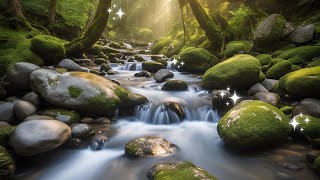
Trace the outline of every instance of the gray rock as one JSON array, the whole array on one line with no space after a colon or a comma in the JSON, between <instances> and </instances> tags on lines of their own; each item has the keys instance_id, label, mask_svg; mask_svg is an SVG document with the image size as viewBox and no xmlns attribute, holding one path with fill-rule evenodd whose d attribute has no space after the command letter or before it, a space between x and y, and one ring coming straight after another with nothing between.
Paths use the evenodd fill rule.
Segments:
<instances>
[{"instance_id":1,"label":"gray rock","mask_svg":"<svg viewBox=\"0 0 320 180\"><path fill-rule=\"evenodd\" d=\"M174 112L181 118L185 118L185 112L183 108L179 103L173 102L169 101L171 102L167 102L166 101L165 106Z\"/></svg>"},{"instance_id":2,"label":"gray rock","mask_svg":"<svg viewBox=\"0 0 320 180\"><path fill-rule=\"evenodd\" d=\"M9 143L10 145L18 155L25 156L30 156L38 154L52 150L56 148L66 142L71 136L71 128L65 124L61 122L54 120L33 120L25 122L18 125L10 138Z\"/></svg>"},{"instance_id":3,"label":"gray rock","mask_svg":"<svg viewBox=\"0 0 320 180\"><path fill-rule=\"evenodd\" d=\"M69 59L65 59L61 61L60 61L58 65L59 68L63 68L68 70L69 71L73 71L88 72L88 69L82 67L73 61L74 60Z\"/></svg>"},{"instance_id":4,"label":"gray rock","mask_svg":"<svg viewBox=\"0 0 320 180\"><path fill-rule=\"evenodd\" d=\"M108 138L106 135L100 134L95 136L94 136L92 140L91 141L90 146L92 150L101 150L106 142L107 142Z\"/></svg>"},{"instance_id":5,"label":"gray rock","mask_svg":"<svg viewBox=\"0 0 320 180\"><path fill-rule=\"evenodd\" d=\"M12 126L8 123L4 121L0 121L0 128L3 128L10 127Z\"/></svg>"},{"instance_id":6,"label":"gray rock","mask_svg":"<svg viewBox=\"0 0 320 180\"><path fill-rule=\"evenodd\" d=\"M68 115L58 115L54 118L57 120L63 122L67 124L71 124L70 123L72 117Z\"/></svg>"},{"instance_id":7,"label":"gray rock","mask_svg":"<svg viewBox=\"0 0 320 180\"><path fill-rule=\"evenodd\" d=\"M87 124L79 124L73 127L72 128L72 137L75 138L83 139L94 134L94 132L91 127Z\"/></svg>"},{"instance_id":8,"label":"gray rock","mask_svg":"<svg viewBox=\"0 0 320 180\"><path fill-rule=\"evenodd\" d=\"M40 67L36 65L29 63L24 62L20 62L15 64L14 64L12 68L8 71L6 77L7 79L13 87L14 88L20 90L30 90L30 74L35 70L39 69Z\"/></svg>"},{"instance_id":9,"label":"gray rock","mask_svg":"<svg viewBox=\"0 0 320 180\"><path fill-rule=\"evenodd\" d=\"M174 144L172 144L165 139L164 139L160 137L152 137L148 136L148 137L137 138L132 140L126 144L125 149L125 154L130 157L139 158L147 156L153 156L167 154L171 154L176 152L177 148Z\"/></svg>"},{"instance_id":10,"label":"gray rock","mask_svg":"<svg viewBox=\"0 0 320 180\"><path fill-rule=\"evenodd\" d=\"M54 105L68 109L72 109L84 113L91 114L97 116L107 116L114 113L114 111L120 107L127 107L129 103L134 103L126 101L130 91L125 89L105 78L91 73L79 72L72 72L61 74L50 70L40 69L31 73L31 81L34 89L39 92L44 99ZM115 91L121 91L120 94Z\"/></svg>"},{"instance_id":11,"label":"gray rock","mask_svg":"<svg viewBox=\"0 0 320 180\"><path fill-rule=\"evenodd\" d=\"M248 91L248 95L252 96L259 92L268 92L268 91L262 84L258 83L255 84L251 87L250 88Z\"/></svg>"},{"instance_id":12,"label":"gray rock","mask_svg":"<svg viewBox=\"0 0 320 180\"><path fill-rule=\"evenodd\" d=\"M297 43L297 44L301 43L305 43L311 41L313 39L315 30L315 26L314 24L310 24L306 26L301 26L296 29L289 37L289 38L293 43Z\"/></svg>"},{"instance_id":13,"label":"gray rock","mask_svg":"<svg viewBox=\"0 0 320 180\"><path fill-rule=\"evenodd\" d=\"M73 138L71 139L66 143L68 147L72 148L76 148L80 146L82 141L80 140L82 139L77 138Z\"/></svg>"},{"instance_id":14,"label":"gray rock","mask_svg":"<svg viewBox=\"0 0 320 180\"><path fill-rule=\"evenodd\" d=\"M259 92L255 94L254 97L255 100L259 100L265 102L274 106L279 107L281 98L280 97L278 94L270 92Z\"/></svg>"},{"instance_id":15,"label":"gray rock","mask_svg":"<svg viewBox=\"0 0 320 180\"><path fill-rule=\"evenodd\" d=\"M14 121L14 104L11 102L2 102L4 103L0 103L0 121L4 121L8 123L12 123L10 122Z\"/></svg>"},{"instance_id":16,"label":"gray rock","mask_svg":"<svg viewBox=\"0 0 320 180\"><path fill-rule=\"evenodd\" d=\"M9 96L11 97L8 97L4 100L7 102L13 102L20 99L18 99L18 98L14 96Z\"/></svg>"},{"instance_id":17,"label":"gray rock","mask_svg":"<svg viewBox=\"0 0 320 180\"><path fill-rule=\"evenodd\" d=\"M39 120L56 120L54 118L49 116L41 115L33 114L35 115L28 116L28 117L24 119L24 121Z\"/></svg>"},{"instance_id":18,"label":"gray rock","mask_svg":"<svg viewBox=\"0 0 320 180\"><path fill-rule=\"evenodd\" d=\"M80 121L81 123L92 124L94 123L94 119L90 117L83 117Z\"/></svg>"},{"instance_id":19,"label":"gray rock","mask_svg":"<svg viewBox=\"0 0 320 180\"><path fill-rule=\"evenodd\" d=\"M314 116L312 117L320 118L320 100L311 98L307 98L307 99L302 100L299 105L295 107L292 113L294 115L299 115L301 113L305 115Z\"/></svg>"},{"instance_id":20,"label":"gray rock","mask_svg":"<svg viewBox=\"0 0 320 180\"><path fill-rule=\"evenodd\" d=\"M283 34L284 37L290 34L295 31L296 28L293 23L289 22L288 21L285 25L284 36Z\"/></svg>"},{"instance_id":21,"label":"gray rock","mask_svg":"<svg viewBox=\"0 0 320 180\"><path fill-rule=\"evenodd\" d=\"M134 74L135 77L144 77L148 78L152 76L153 75L149 72L145 70L142 71Z\"/></svg>"},{"instance_id":22,"label":"gray rock","mask_svg":"<svg viewBox=\"0 0 320 180\"><path fill-rule=\"evenodd\" d=\"M269 91L273 91L275 84L278 83L278 80L270 79L264 79L266 80L262 81L262 85Z\"/></svg>"},{"instance_id":23,"label":"gray rock","mask_svg":"<svg viewBox=\"0 0 320 180\"><path fill-rule=\"evenodd\" d=\"M94 119L95 120L91 123L88 124L108 124L112 121L107 117L101 117Z\"/></svg>"},{"instance_id":24,"label":"gray rock","mask_svg":"<svg viewBox=\"0 0 320 180\"><path fill-rule=\"evenodd\" d=\"M39 95L38 95L33 92L32 92L25 94L22 98L22 100L27 101L31 103L36 107L40 107L41 103L41 99Z\"/></svg>"},{"instance_id":25,"label":"gray rock","mask_svg":"<svg viewBox=\"0 0 320 180\"><path fill-rule=\"evenodd\" d=\"M173 78L174 76L174 74L170 71L166 69L160 69L159 72L158 70L154 76L154 78L158 83L163 82L167 79L169 78Z\"/></svg>"},{"instance_id":26,"label":"gray rock","mask_svg":"<svg viewBox=\"0 0 320 180\"><path fill-rule=\"evenodd\" d=\"M35 106L29 102L20 100L18 102L14 104L14 112L17 119L17 120L22 121L29 116L30 116L36 113L37 110Z\"/></svg>"}]
</instances>

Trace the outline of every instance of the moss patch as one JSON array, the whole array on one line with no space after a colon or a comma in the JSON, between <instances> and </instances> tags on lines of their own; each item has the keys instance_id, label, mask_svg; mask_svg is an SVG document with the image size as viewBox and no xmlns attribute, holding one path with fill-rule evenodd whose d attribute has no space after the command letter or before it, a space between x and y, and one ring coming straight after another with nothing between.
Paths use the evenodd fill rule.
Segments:
<instances>
[{"instance_id":1,"label":"moss patch","mask_svg":"<svg viewBox=\"0 0 320 180\"><path fill-rule=\"evenodd\" d=\"M84 91L82 89L75 86L70 86L68 89L69 93L72 98L76 98L80 96L80 94Z\"/></svg>"},{"instance_id":2,"label":"moss patch","mask_svg":"<svg viewBox=\"0 0 320 180\"><path fill-rule=\"evenodd\" d=\"M225 50L220 54L226 58L229 58L237 54L239 54L240 51L244 52L244 53L248 51L249 50L251 46L251 42L249 41L233 41L226 44L226 46Z\"/></svg>"},{"instance_id":3,"label":"moss patch","mask_svg":"<svg viewBox=\"0 0 320 180\"><path fill-rule=\"evenodd\" d=\"M154 73L161 69L165 69L165 66L162 64L157 62L151 61L147 61L149 62L143 62L142 65L143 70L144 70Z\"/></svg>"},{"instance_id":4,"label":"moss patch","mask_svg":"<svg viewBox=\"0 0 320 180\"><path fill-rule=\"evenodd\" d=\"M320 56L320 46L300 46L302 47L297 47L287 51L280 55L278 57L289 61L294 64L300 64L311 61L312 59Z\"/></svg>"},{"instance_id":5,"label":"moss patch","mask_svg":"<svg viewBox=\"0 0 320 180\"><path fill-rule=\"evenodd\" d=\"M261 66L269 65L271 63L272 57L271 55L267 54L261 54L256 57L260 62Z\"/></svg>"},{"instance_id":6,"label":"moss patch","mask_svg":"<svg viewBox=\"0 0 320 180\"><path fill-rule=\"evenodd\" d=\"M291 69L292 65L290 61L283 60L285 61L282 61L273 66L267 71L266 76L267 78L272 79L279 79L283 76L291 72L292 68Z\"/></svg>"},{"instance_id":7,"label":"moss patch","mask_svg":"<svg viewBox=\"0 0 320 180\"><path fill-rule=\"evenodd\" d=\"M0 166L1 174L8 175L13 175L15 171L16 167L14 162L10 155L3 146L0 146Z\"/></svg>"},{"instance_id":8,"label":"moss patch","mask_svg":"<svg viewBox=\"0 0 320 180\"><path fill-rule=\"evenodd\" d=\"M68 124L71 124L79 122L80 118L80 114L77 112L73 110L69 110L61 108L57 108L55 109L51 109L45 110L39 113L42 115L50 116L54 118L57 116L61 115L70 116L70 119Z\"/></svg>"},{"instance_id":9,"label":"moss patch","mask_svg":"<svg viewBox=\"0 0 320 180\"><path fill-rule=\"evenodd\" d=\"M2 127L4 128L0 128L0 144L1 146L5 146L5 148L8 144L7 143L15 128L16 127Z\"/></svg>"}]
</instances>

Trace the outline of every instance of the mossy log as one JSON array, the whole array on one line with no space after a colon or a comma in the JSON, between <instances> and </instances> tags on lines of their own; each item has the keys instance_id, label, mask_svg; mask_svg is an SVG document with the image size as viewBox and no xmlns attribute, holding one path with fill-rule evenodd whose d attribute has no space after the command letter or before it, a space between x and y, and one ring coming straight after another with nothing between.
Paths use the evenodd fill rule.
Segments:
<instances>
[{"instance_id":1,"label":"mossy log","mask_svg":"<svg viewBox=\"0 0 320 180\"><path fill-rule=\"evenodd\" d=\"M83 53L85 51L88 49L98 41L101 35L104 31L109 17L109 14L107 10L111 7L111 1L113 0L99 0L99 2L94 19L93 20L89 25L85 31L77 38L70 42L65 45L68 57L69 56L76 57L80 57Z\"/></svg>"}]
</instances>

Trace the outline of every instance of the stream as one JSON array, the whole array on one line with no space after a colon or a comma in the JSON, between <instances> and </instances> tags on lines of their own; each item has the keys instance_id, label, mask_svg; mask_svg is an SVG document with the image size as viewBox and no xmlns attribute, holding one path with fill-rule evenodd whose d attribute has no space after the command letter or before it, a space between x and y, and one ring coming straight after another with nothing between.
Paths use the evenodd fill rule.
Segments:
<instances>
[{"instance_id":1,"label":"stream","mask_svg":"<svg viewBox=\"0 0 320 180\"><path fill-rule=\"evenodd\" d=\"M216 130L217 123L221 117L217 113L211 106L211 94L200 87L201 81L199 76L175 71L170 63L167 68L174 72L174 79L183 80L189 84L189 89L183 92L167 91L160 90L163 83L156 83L154 78L134 77L135 73L142 70L141 62L132 67L133 63L126 63L122 65L110 63L113 69L121 73L107 77L119 82L124 87L135 93L141 94L149 98L149 103L145 105L136 107L132 116L116 116L116 122L111 127L113 133L101 151L92 151L88 144L78 149L61 148L54 153L53 158L49 155L43 155L26 163L19 169L14 179L21 180L92 180L146 180L148 171L155 163L162 162L190 161L222 180L255 180L264 179L268 180L289 179L300 179L313 180L318 179L317 175L309 169L304 161L305 154L309 152L310 148L304 145L296 144L287 144L275 149L270 149L256 153L240 154L230 150L224 146ZM176 154L169 156L161 156L138 159L127 158L124 154L124 147L129 140L144 136L161 136L180 148ZM183 106L186 116L182 121L174 112L165 108L164 103L170 101L177 102ZM142 55L146 60L150 60L150 55Z\"/></svg>"}]
</instances>

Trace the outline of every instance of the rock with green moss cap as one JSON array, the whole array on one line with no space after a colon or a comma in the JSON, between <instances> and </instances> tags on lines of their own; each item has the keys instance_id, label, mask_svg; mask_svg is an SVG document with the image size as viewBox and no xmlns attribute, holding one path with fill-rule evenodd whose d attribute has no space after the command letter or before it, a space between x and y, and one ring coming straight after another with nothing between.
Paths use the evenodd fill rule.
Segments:
<instances>
[{"instance_id":1,"label":"rock with green moss cap","mask_svg":"<svg viewBox=\"0 0 320 180\"><path fill-rule=\"evenodd\" d=\"M251 42L249 41L233 41L228 43L227 42L225 50L220 54L226 58L229 58L237 54L242 54L246 52L250 49L251 45Z\"/></svg>"},{"instance_id":2,"label":"rock with green moss cap","mask_svg":"<svg viewBox=\"0 0 320 180\"><path fill-rule=\"evenodd\" d=\"M315 67L307 68L306 68L296 71L290 73L280 78L278 85L276 85L276 88L278 92L287 93L295 96L304 97L312 97L319 98L320 96L320 66Z\"/></svg>"},{"instance_id":3,"label":"rock with green moss cap","mask_svg":"<svg viewBox=\"0 0 320 180\"><path fill-rule=\"evenodd\" d=\"M63 42L59 39L51 36L45 35L38 35L31 40L32 50L36 53L44 60L45 64L56 64L66 56L66 53L65 48Z\"/></svg>"},{"instance_id":4,"label":"rock with green moss cap","mask_svg":"<svg viewBox=\"0 0 320 180\"><path fill-rule=\"evenodd\" d=\"M202 73L218 63L219 62L218 58L213 55L208 51L202 48L196 48L190 47L179 53L177 59L178 63L176 63L176 67L180 66L179 70L180 70L192 73Z\"/></svg>"},{"instance_id":5,"label":"rock with green moss cap","mask_svg":"<svg viewBox=\"0 0 320 180\"><path fill-rule=\"evenodd\" d=\"M55 109L49 109L39 112L40 115L49 116L61 121L67 124L71 124L76 123L80 121L80 114L77 112L73 110L69 110L61 108L57 108Z\"/></svg>"},{"instance_id":6,"label":"rock with green moss cap","mask_svg":"<svg viewBox=\"0 0 320 180\"><path fill-rule=\"evenodd\" d=\"M160 63L153 61L146 61L148 62L143 62L142 65L142 69L148 71L152 73L155 73L161 69L165 69L164 65Z\"/></svg>"},{"instance_id":7,"label":"rock with green moss cap","mask_svg":"<svg viewBox=\"0 0 320 180\"><path fill-rule=\"evenodd\" d=\"M270 64L272 60L272 56L268 54L261 54L255 57L260 61L261 66L269 65Z\"/></svg>"},{"instance_id":8,"label":"rock with green moss cap","mask_svg":"<svg viewBox=\"0 0 320 180\"><path fill-rule=\"evenodd\" d=\"M237 148L242 149L248 149L264 147L278 143L287 139L291 131L291 128L289 124L289 120L287 119L286 115L282 113L279 109L269 104L259 101L244 101L239 104L233 108L226 114L222 118L219 123L217 128L220 138L224 141L226 145Z\"/></svg>"},{"instance_id":9,"label":"rock with green moss cap","mask_svg":"<svg viewBox=\"0 0 320 180\"><path fill-rule=\"evenodd\" d=\"M293 64L301 64L307 62L312 61L312 59L320 56L320 46L300 46L302 47L297 47L287 51L278 56L278 58L281 58L289 61Z\"/></svg>"},{"instance_id":10,"label":"rock with green moss cap","mask_svg":"<svg viewBox=\"0 0 320 180\"><path fill-rule=\"evenodd\" d=\"M135 57L134 55L134 60L136 60L138 62L142 62L146 61L142 56L136 55Z\"/></svg>"},{"instance_id":11,"label":"rock with green moss cap","mask_svg":"<svg viewBox=\"0 0 320 180\"><path fill-rule=\"evenodd\" d=\"M294 109L294 107L289 106L285 106L279 109L286 115L290 115Z\"/></svg>"},{"instance_id":12,"label":"rock with green moss cap","mask_svg":"<svg viewBox=\"0 0 320 180\"><path fill-rule=\"evenodd\" d=\"M8 126L6 127L0 127L0 144L1 146L5 146L5 148L8 144L9 139L13 132L15 128L14 126Z\"/></svg>"},{"instance_id":13,"label":"rock with green moss cap","mask_svg":"<svg viewBox=\"0 0 320 180\"><path fill-rule=\"evenodd\" d=\"M261 74L260 68L260 64L259 60L252 56L248 55L237 55L220 63L211 68L205 72L202 82L202 86L207 89L223 89L229 86L235 89L245 89L250 87L261 80L260 76Z\"/></svg>"},{"instance_id":14,"label":"rock with green moss cap","mask_svg":"<svg viewBox=\"0 0 320 180\"><path fill-rule=\"evenodd\" d=\"M162 64L166 67L167 65L167 61L161 57L157 56L151 56L151 59L156 62L158 62Z\"/></svg>"},{"instance_id":15,"label":"rock with green moss cap","mask_svg":"<svg viewBox=\"0 0 320 180\"><path fill-rule=\"evenodd\" d=\"M291 69L292 65L290 61L283 60L285 61L282 61L271 67L266 73L266 77L270 79L279 79L283 76L291 72L292 68Z\"/></svg>"},{"instance_id":16,"label":"rock with green moss cap","mask_svg":"<svg viewBox=\"0 0 320 180\"><path fill-rule=\"evenodd\" d=\"M8 176L13 175L16 169L16 166L11 156L6 150L3 146L0 146L0 177L3 176Z\"/></svg>"},{"instance_id":17,"label":"rock with green moss cap","mask_svg":"<svg viewBox=\"0 0 320 180\"><path fill-rule=\"evenodd\" d=\"M320 119L311 116L303 115L296 115L291 121L291 122L295 120L296 121L299 123L294 132L296 135L300 135L303 136L314 146L320 147ZM303 129L301 132L301 128Z\"/></svg>"},{"instance_id":18,"label":"rock with green moss cap","mask_svg":"<svg viewBox=\"0 0 320 180\"><path fill-rule=\"evenodd\" d=\"M280 41L283 36L285 29L286 20L279 14L272 14L267 18L260 22L256 29L254 33L254 48L261 51L267 51L275 48Z\"/></svg>"},{"instance_id":19,"label":"rock with green moss cap","mask_svg":"<svg viewBox=\"0 0 320 180\"><path fill-rule=\"evenodd\" d=\"M179 80L172 80L168 81L163 85L162 90L169 91L184 91L188 89L188 84L186 82Z\"/></svg>"},{"instance_id":20,"label":"rock with green moss cap","mask_svg":"<svg viewBox=\"0 0 320 180\"><path fill-rule=\"evenodd\" d=\"M189 162L180 162L178 163L160 163L156 164L149 170L148 175L149 179L158 180L217 180L219 179L211 175L207 172L199 167L195 166L193 163Z\"/></svg>"},{"instance_id":21,"label":"rock with green moss cap","mask_svg":"<svg viewBox=\"0 0 320 180\"><path fill-rule=\"evenodd\" d=\"M146 136L148 137L137 138L130 141L126 144L125 149L125 153L128 157L139 158L149 156L154 156L167 154L171 154L175 152L177 148L174 144L172 144L165 139L164 139L160 137L156 137Z\"/></svg>"},{"instance_id":22,"label":"rock with green moss cap","mask_svg":"<svg viewBox=\"0 0 320 180\"><path fill-rule=\"evenodd\" d=\"M129 98L130 91L124 88L123 88L109 80L100 76L91 73L81 72L73 72L61 74L51 70L44 69L40 69L31 73L31 82L33 89L37 92L46 100L54 105L68 109L72 109L85 114L89 114L97 116L105 116L113 114L115 110L121 107L127 107L133 104L138 104Z\"/></svg>"}]
</instances>

